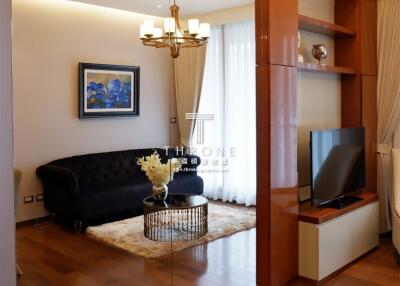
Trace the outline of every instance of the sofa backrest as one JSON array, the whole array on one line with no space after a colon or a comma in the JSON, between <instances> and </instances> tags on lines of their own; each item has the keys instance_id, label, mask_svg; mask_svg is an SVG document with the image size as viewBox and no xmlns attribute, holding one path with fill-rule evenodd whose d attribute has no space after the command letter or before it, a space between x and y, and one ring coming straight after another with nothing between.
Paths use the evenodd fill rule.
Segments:
<instances>
[{"instance_id":1,"label":"sofa backrest","mask_svg":"<svg viewBox=\"0 0 400 286\"><path fill-rule=\"evenodd\" d=\"M134 149L136 150L117 151L113 152L89 154L71 157L57 160L50 163L49 164L63 167L69 169L78 175L79 183L80 187L84 188L87 187L101 185L109 182L118 181L134 177L145 176L144 172L140 170L140 166L137 165L138 158L151 155L156 150L164 160L167 156L165 154L165 150L161 149Z\"/></svg>"}]
</instances>

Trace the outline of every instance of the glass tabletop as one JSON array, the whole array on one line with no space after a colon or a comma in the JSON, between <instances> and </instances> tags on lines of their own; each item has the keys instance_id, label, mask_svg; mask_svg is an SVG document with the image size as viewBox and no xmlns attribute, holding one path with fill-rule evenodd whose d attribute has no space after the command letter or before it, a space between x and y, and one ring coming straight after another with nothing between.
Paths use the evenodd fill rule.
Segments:
<instances>
[{"instance_id":1,"label":"glass tabletop","mask_svg":"<svg viewBox=\"0 0 400 286\"><path fill-rule=\"evenodd\" d=\"M166 200L162 202L153 200L153 197L148 197L144 199L143 203L150 207L164 208L169 209L184 209L198 207L207 204L208 200L202 196L189 194L169 194L166 199Z\"/></svg>"}]
</instances>

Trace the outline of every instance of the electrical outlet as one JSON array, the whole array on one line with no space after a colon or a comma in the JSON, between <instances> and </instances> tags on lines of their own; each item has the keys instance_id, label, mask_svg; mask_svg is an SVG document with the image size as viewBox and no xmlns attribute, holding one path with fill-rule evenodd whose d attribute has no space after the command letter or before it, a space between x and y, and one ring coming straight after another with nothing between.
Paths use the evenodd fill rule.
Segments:
<instances>
[{"instance_id":1,"label":"electrical outlet","mask_svg":"<svg viewBox=\"0 0 400 286\"><path fill-rule=\"evenodd\" d=\"M24 204L26 204L33 203L34 201L34 196L32 195L28 195L30 196L25 196L24 199Z\"/></svg>"},{"instance_id":2,"label":"electrical outlet","mask_svg":"<svg viewBox=\"0 0 400 286\"><path fill-rule=\"evenodd\" d=\"M44 195L42 194L37 194L35 198L37 202L42 201L44 201Z\"/></svg>"},{"instance_id":3,"label":"electrical outlet","mask_svg":"<svg viewBox=\"0 0 400 286\"><path fill-rule=\"evenodd\" d=\"M170 119L170 123L176 123L176 117L171 117Z\"/></svg>"}]
</instances>

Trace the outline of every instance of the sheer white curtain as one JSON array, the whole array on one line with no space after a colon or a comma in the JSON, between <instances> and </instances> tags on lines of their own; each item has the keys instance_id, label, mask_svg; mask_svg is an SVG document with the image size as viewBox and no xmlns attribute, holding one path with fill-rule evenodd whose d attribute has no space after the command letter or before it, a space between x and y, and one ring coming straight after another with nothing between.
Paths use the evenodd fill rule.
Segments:
<instances>
[{"instance_id":1,"label":"sheer white curtain","mask_svg":"<svg viewBox=\"0 0 400 286\"><path fill-rule=\"evenodd\" d=\"M215 120L204 123L204 144L194 144L197 151L203 160L202 166L199 170L205 184L204 195L210 198L250 205L256 205L256 137L255 88L255 21L242 21L235 23L213 27L207 51L205 71L199 109L199 114L213 114Z\"/></svg>"}]
</instances>

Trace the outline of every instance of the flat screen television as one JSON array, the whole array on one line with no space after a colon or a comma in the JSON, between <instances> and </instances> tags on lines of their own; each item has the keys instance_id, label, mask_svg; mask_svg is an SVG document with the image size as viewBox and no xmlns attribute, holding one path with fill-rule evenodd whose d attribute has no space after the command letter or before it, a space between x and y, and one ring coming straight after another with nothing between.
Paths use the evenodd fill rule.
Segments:
<instances>
[{"instance_id":1,"label":"flat screen television","mask_svg":"<svg viewBox=\"0 0 400 286\"><path fill-rule=\"evenodd\" d=\"M344 128L342 129L336 129L316 131L311 131L310 149L311 159L311 196L313 205L340 208L344 207L358 200L358 198L350 195L365 188L365 155L364 128Z\"/></svg>"}]
</instances>

